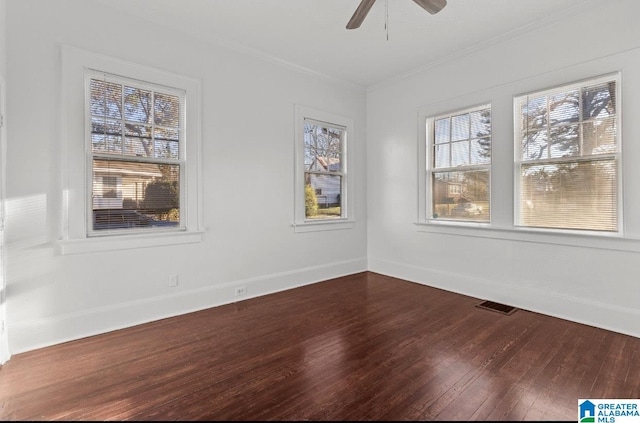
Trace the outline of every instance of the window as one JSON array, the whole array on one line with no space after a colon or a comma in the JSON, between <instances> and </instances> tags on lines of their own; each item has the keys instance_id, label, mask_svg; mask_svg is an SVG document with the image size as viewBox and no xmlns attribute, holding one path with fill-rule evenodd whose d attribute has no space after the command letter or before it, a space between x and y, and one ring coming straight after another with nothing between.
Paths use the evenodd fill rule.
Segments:
<instances>
[{"instance_id":1,"label":"window","mask_svg":"<svg viewBox=\"0 0 640 423\"><path fill-rule=\"evenodd\" d=\"M618 126L619 106L618 102L619 78L616 74L519 96L514 99L515 119L516 215L516 226L535 228L620 232L620 183L619 179L620 147Z\"/></svg>"},{"instance_id":2,"label":"window","mask_svg":"<svg viewBox=\"0 0 640 423\"><path fill-rule=\"evenodd\" d=\"M430 187L430 220L436 220L467 222L490 222L490 177L491 155L491 109L489 104L473 108L428 118L426 122L426 129L428 149L427 170L426 176Z\"/></svg>"},{"instance_id":3,"label":"window","mask_svg":"<svg viewBox=\"0 0 640 423\"><path fill-rule=\"evenodd\" d=\"M343 182L345 178L342 165L342 152L346 137L346 128L337 125L305 119L304 126L304 165L305 171L304 175L305 193L305 219L331 219L344 217L342 204Z\"/></svg>"},{"instance_id":4,"label":"window","mask_svg":"<svg viewBox=\"0 0 640 423\"><path fill-rule=\"evenodd\" d=\"M347 228L352 226L352 209L350 195L351 182L347 172L348 155L347 150L348 137L351 133L352 124L351 119L296 105L296 165L295 226L298 231Z\"/></svg>"},{"instance_id":5,"label":"window","mask_svg":"<svg viewBox=\"0 0 640 423\"><path fill-rule=\"evenodd\" d=\"M62 194L62 238L58 244L61 254L67 254L201 242L202 238L202 187L200 173L201 124L200 107L201 92L199 80L69 46L62 46L62 148L61 157L64 186Z\"/></svg>"},{"instance_id":6,"label":"window","mask_svg":"<svg viewBox=\"0 0 640 423\"><path fill-rule=\"evenodd\" d=\"M183 116L185 91L150 84L88 69L86 76L88 99L86 107L88 121L87 148L91 155L91 202L89 235L158 229L180 229L181 188L180 177L184 163L181 159L184 142Z\"/></svg>"}]
</instances>

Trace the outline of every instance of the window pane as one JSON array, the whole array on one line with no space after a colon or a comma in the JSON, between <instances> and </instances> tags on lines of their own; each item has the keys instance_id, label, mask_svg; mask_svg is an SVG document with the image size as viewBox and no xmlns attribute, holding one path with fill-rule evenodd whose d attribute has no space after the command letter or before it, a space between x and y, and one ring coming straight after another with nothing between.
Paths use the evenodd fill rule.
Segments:
<instances>
[{"instance_id":1,"label":"window pane","mask_svg":"<svg viewBox=\"0 0 640 423\"><path fill-rule=\"evenodd\" d=\"M179 147L177 142L169 141L160 141L156 140L154 149L156 158L179 159Z\"/></svg>"},{"instance_id":2,"label":"window pane","mask_svg":"<svg viewBox=\"0 0 640 423\"><path fill-rule=\"evenodd\" d=\"M342 217L342 177L338 175L331 175L312 172L307 172L305 175L305 215L306 219L329 219Z\"/></svg>"},{"instance_id":3,"label":"window pane","mask_svg":"<svg viewBox=\"0 0 640 423\"><path fill-rule=\"evenodd\" d=\"M553 158L577 156L580 155L579 138L579 125L566 125L562 126L550 127L550 157Z\"/></svg>"},{"instance_id":4,"label":"window pane","mask_svg":"<svg viewBox=\"0 0 640 423\"><path fill-rule=\"evenodd\" d=\"M179 166L114 160L93 159L93 166L92 205L93 213L93 230L100 230L136 228L145 228L178 227L180 218L179 189Z\"/></svg>"},{"instance_id":5,"label":"window pane","mask_svg":"<svg viewBox=\"0 0 640 423\"><path fill-rule=\"evenodd\" d=\"M153 145L151 141L151 126L141 125L125 124L125 155L143 157L153 157Z\"/></svg>"},{"instance_id":6,"label":"window pane","mask_svg":"<svg viewBox=\"0 0 640 423\"><path fill-rule=\"evenodd\" d=\"M615 160L599 160L601 161L567 163L551 165L521 165L521 203L520 224L525 226L547 228L584 229L602 231L617 231L617 165Z\"/></svg>"},{"instance_id":7,"label":"window pane","mask_svg":"<svg viewBox=\"0 0 640 423\"><path fill-rule=\"evenodd\" d=\"M613 153L617 151L616 140L616 126L615 117L603 120L597 120L583 124L583 155L589 155Z\"/></svg>"},{"instance_id":8,"label":"window pane","mask_svg":"<svg viewBox=\"0 0 640 423\"><path fill-rule=\"evenodd\" d=\"M122 96L122 85L111 83L94 79L90 79L90 111L92 116L98 116L118 119L122 118L121 108Z\"/></svg>"},{"instance_id":9,"label":"window pane","mask_svg":"<svg viewBox=\"0 0 640 423\"><path fill-rule=\"evenodd\" d=\"M451 165L452 167L464 165L469 165L469 141L463 141L461 142L456 142L451 144Z\"/></svg>"},{"instance_id":10,"label":"window pane","mask_svg":"<svg viewBox=\"0 0 640 423\"><path fill-rule=\"evenodd\" d=\"M582 89L583 107L583 119L586 120L594 118L605 118L616 114L615 106L616 104L615 100L616 84L615 80L607 83L588 86Z\"/></svg>"},{"instance_id":11,"label":"window pane","mask_svg":"<svg viewBox=\"0 0 640 423\"><path fill-rule=\"evenodd\" d=\"M547 97L543 96L538 98L530 99L523 105L523 115L525 118L525 128L531 130L542 128L547 125L547 109L546 105Z\"/></svg>"},{"instance_id":12,"label":"window pane","mask_svg":"<svg viewBox=\"0 0 640 423\"><path fill-rule=\"evenodd\" d=\"M434 157L435 162L434 165L435 168L439 168L450 167L450 144L445 144L435 145L434 148L435 152Z\"/></svg>"},{"instance_id":13,"label":"window pane","mask_svg":"<svg viewBox=\"0 0 640 423\"><path fill-rule=\"evenodd\" d=\"M154 149L156 158L162 158L179 159L179 133L177 129L170 129L154 128Z\"/></svg>"},{"instance_id":14,"label":"window pane","mask_svg":"<svg viewBox=\"0 0 640 423\"><path fill-rule=\"evenodd\" d=\"M552 95L549 100L549 124L553 125L570 122L577 122L579 119L579 92L576 90Z\"/></svg>"},{"instance_id":15,"label":"window pane","mask_svg":"<svg viewBox=\"0 0 640 423\"><path fill-rule=\"evenodd\" d=\"M158 125L177 128L179 125L179 110L180 104L179 99L177 96L155 93L154 110L154 122Z\"/></svg>"},{"instance_id":16,"label":"window pane","mask_svg":"<svg viewBox=\"0 0 640 423\"><path fill-rule=\"evenodd\" d=\"M464 115L453 116L451 119L452 125L451 132L451 140L454 141L469 139L469 127L470 121L469 114L462 114Z\"/></svg>"},{"instance_id":17,"label":"window pane","mask_svg":"<svg viewBox=\"0 0 640 423\"><path fill-rule=\"evenodd\" d=\"M444 119L440 119L436 120L434 125L435 143L444 143L450 141L450 118L446 118Z\"/></svg>"},{"instance_id":18,"label":"window pane","mask_svg":"<svg viewBox=\"0 0 640 423\"><path fill-rule=\"evenodd\" d=\"M491 142L490 138L483 138L481 139L475 139L471 141L471 160L470 164L474 165L481 164L489 164L491 161Z\"/></svg>"},{"instance_id":19,"label":"window pane","mask_svg":"<svg viewBox=\"0 0 640 423\"><path fill-rule=\"evenodd\" d=\"M548 158L548 146L547 133L546 129L541 131L533 131L525 134L522 139L522 160L535 160Z\"/></svg>"},{"instance_id":20,"label":"window pane","mask_svg":"<svg viewBox=\"0 0 640 423\"><path fill-rule=\"evenodd\" d=\"M151 124L151 93L152 92L136 88L124 86L124 114L125 120L135 122Z\"/></svg>"},{"instance_id":21,"label":"window pane","mask_svg":"<svg viewBox=\"0 0 640 423\"><path fill-rule=\"evenodd\" d=\"M470 113L471 131L471 137L485 137L490 136L491 132L491 113L489 108L482 110Z\"/></svg>"},{"instance_id":22,"label":"window pane","mask_svg":"<svg viewBox=\"0 0 640 423\"><path fill-rule=\"evenodd\" d=\"M433 203L433 217L441 219L468 221L488 222L490 215L490 191L489 170L480 171L448 172L434 172L432 181Z\"/></svg>"},{"instance_id":23,"label":"window pane","mask_svg":"<svg viewBox=\"0 0 640 423\"><path fill-rule=\"evenodd\" d=\"M92 151L118 154L122 154L122 132L121 121L97 117L92 117L91 123L92 125L91 133L92 145Z\"/></svg>"}]
</instances>

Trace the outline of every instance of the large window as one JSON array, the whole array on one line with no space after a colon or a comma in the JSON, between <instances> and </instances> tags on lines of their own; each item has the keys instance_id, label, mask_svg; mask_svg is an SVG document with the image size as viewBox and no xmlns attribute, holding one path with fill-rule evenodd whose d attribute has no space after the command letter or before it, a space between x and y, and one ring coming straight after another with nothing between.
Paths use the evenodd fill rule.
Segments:
<instances>
[{"instance_id":1,"label":"large window","mask_svg":"<svg viewBox=\"0 0 640 423\"><path fill-rule=\"evenodd\" d=\"M89 234L115 233L180 228L181 194L181 176L183 164L184 124L184 91L140 82L88 69L86 76L88 102L86 106L88 125L87 142L91 157L91 194Z\"/></svg>"},{"instance_id":2,"label":"large window","mask_svg":"<svg viewBox=\"0 0 640 423\"><path fill-rule=\"evenodd\" d=\"M619 75L609 75L602 77L516 97L514 101L515 115L516 209L516 225L522 227L615 232L620 231L620 183L619 179L620 147L618 124L619 108L618 100Z\"/></svg>"},{"instance_id":3,"label":"large window","mask_svg":"<svg viewBox=\"0 0 640 423\"><path fill-rule=\"evenodd\" d=\"M62 254L67 254L190 243L202 241L202 185L200 173L201 123L201 87L200 80L69 46L62 46L62 115L62 149L60 155L62 165L64 186L62 194L62 238L58 244Z\"/></svg>"},{"instance_id":4,"label":"large window","mask_svg":"<svg viewBox=\"0 0 640 423\"><path fill-rule=\"evenodd\" d=\"M347 170L348 155L347 151L348 136L352 131L352 121L348 118L296 105L296 163L295 228L301 231L327 229L335 229L352 226L352 201L349 196L351 183Z\"/></svg>"},{"instance_id":5,"label":"large window","mask_svg":"<svg viewBox=\"0 0 640 423\"><path fill-rule=\"evenodd\" d=\"M426 121L428 145L427 177L430 184L430 219L469 222L490 222L490 200L491 130L491 109L489 105L480 106L430 118Z\"/></svg>"}]
</instances>

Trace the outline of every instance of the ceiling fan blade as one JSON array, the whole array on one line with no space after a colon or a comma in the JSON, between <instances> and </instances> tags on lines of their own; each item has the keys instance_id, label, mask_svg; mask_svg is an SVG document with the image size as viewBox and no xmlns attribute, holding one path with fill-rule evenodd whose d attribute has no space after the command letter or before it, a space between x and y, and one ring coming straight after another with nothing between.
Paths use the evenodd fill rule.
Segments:
<instances>
[{"instance_id":1,"label":"ceiling fan blade","mask_svg":"<svg viewBox=\"0 0 640 423\"><path fill-rule=\"evenodd\" d=\"M376 0L362 0L353 15L349 21L346 26L347 29L355 29L359 27L362 23L375 1Z\"/></svg>"},{"instance_id":2,"label":"ceiling fan blade","mask_svg":"<svg viewBox=\"0 0 640 423\"><path fill-rule=\"evenodd\" d=\"M427 11L431 14L435 14L439 12L443 8L446 6L447 2L446 0L412 0L417 4Z\"/></svg>"}]
</instances>

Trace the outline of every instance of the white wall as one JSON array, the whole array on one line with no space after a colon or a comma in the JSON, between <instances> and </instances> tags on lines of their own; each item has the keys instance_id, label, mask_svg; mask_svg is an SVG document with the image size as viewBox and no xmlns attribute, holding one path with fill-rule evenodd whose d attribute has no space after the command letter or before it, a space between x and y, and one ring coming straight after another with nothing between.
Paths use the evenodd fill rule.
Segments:
<instances>
[{"instance_id":1,"label":"white wall","mask_svg":"<svg viewBox=\"0 0 640 423\"><path fill-rule=\"evenodd\" d=\"M367 99L368 167L368 254L370 270L437 287L630 334L640 337L640 142L640 27L636 22L640 12L640 3L635 0L618 0L603 2L587 2L588 9L572 16L562 16L532 31L514 34L434 66L370 88ZM615 240L592 236L548 236L515 231L513 227L513 131L512 96L532 90L542 89L616 71L622 71L622 115L625 240ZM497 230L415 226L418 219L418 119L419 111L435 114L488 102L493 104L492 224Z\"/></svg>"},{"instance_id":2,"label":"white wall","mask_svg":"<svg viewBox=\"0 0 640 423\"><path fill-rule=\"evenodd\" d=\"M6 39L7 35L6 26L7 22L6 17L6 8L7 0L0 0L0 74L4 77L6 76L7 66L7 52Z\"/></svg>"},{"instance_id":3,"label":"white wall","mask_svg":"<svg viewBox=\"0 0 640 423\"><path fill-rule=\"evenodd\" d=\"M4 101L6 86L7 60L6 41L7 37L6 26L6 0L0 0L0 115L5 113L5 106ZM5 285L4 239L4 230L0 230L0 320L4 322L6 318ZM6 130L6 126L0 127L0 216L4 216L4 184L5 176L4 172L5 164ZM0 364L4 363L9 357L7 330L4 326L0 330Z\"/></svg>"},{"instance_id":4,"label":"white wall","mask_svg":"<svg viewBox=\"0 0 640 423\"><path fill-rule=\"evenodd\" d=\"M246 285L250 297L351 273L366 270L366 192L365 127L366 93L362 89L297 71L218 46L116 12L99 3L82 0L9 0L7 6L10 125L7 174L7 264L9 344L12 354L142 322L235 301L235 286ZM205 236L201 243L82 254L60 255L56 246L62 235L62 187L60 115L61 46L67 45L202 80L202 175ZM353 169L356 222L355 229L295 234L293 227L294 105L299 104L354 118L355 129L350 146L355 152ZM179 286L168 287L168 275L178 273Z\"/></svg>"}]
</instances>

